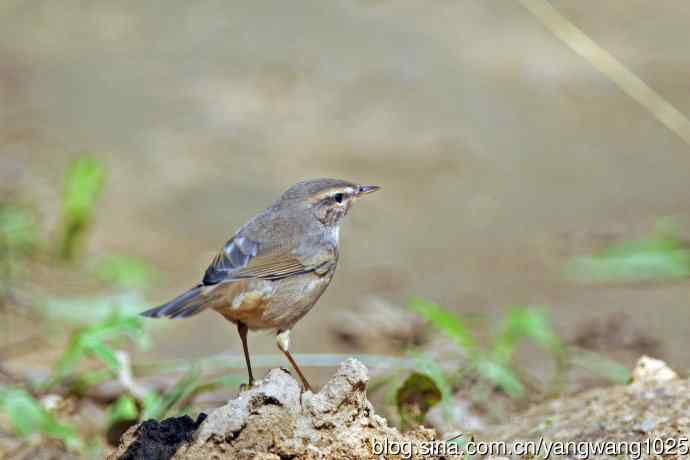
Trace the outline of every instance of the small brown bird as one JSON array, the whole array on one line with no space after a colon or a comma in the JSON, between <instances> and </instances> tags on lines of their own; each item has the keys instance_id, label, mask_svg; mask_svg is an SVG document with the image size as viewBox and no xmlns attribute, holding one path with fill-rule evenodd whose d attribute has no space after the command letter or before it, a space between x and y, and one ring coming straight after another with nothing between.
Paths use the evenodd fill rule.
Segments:
<instances>
[{"instance_id":1,"label":"small brown bird","mask_svg":"<svg viewBox=\"0 0 690 460\"><path fill-rule=\"evenodd\" d=\"M289 352L289 333L292 328L315 304L332 280L339 257L339 232L342 221L356 199L380 189L374 185L357 185L348 181L332 179L316 179L300 182L289 188L274 204L242 226L226 244L207 269L201 283L169 302L141 314L148 317L187 318L207 309L215 310L236 325L241 339L248 372L250 387L254 382L247 342L247 330L276 329L277 345L297 373L305 389L312 389Z\"/></svg>"}]
</instances>

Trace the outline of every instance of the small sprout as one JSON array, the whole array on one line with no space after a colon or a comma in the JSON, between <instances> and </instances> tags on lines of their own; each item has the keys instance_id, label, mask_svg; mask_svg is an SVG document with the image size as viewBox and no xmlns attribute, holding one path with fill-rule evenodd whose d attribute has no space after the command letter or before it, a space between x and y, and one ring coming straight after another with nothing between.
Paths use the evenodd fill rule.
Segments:
<instances>
[{"instance_id":1,"label":"small sprout","mask_svg":"<svg viewBox=\"0 0 690 460\"><path fill-rule=\"evenodd\" d=\"M125 394L118 398L115 402L110 405L108 409L108 428L106 433L106 437L111 445L117 445L121 437L126 430L137 422L139 418L139 409L136 402L132 396Z\"/></svg>"},{"instance_id":2,"label":"small sprout","mask_svg":"<svg viewBox=\"0 0 690 460\"><path fill-rule=\"evenodd\" d=\"M687 243L678 238L674 230L661 222L652 236L643 239L625 242L610 247L595 255L578 257L572 260L566 267L566 273L569 278L582 282L605 283L623 283L673 281L682 280L690 278L690 248Z\"/></svg>"},{"instance_id":3,"label":"small sprout","mask_svg":"<svg viewBox=\"0 0 690 460\"><path fill-rule=\"evenodd\" d=\"M127 338L131 340L140 340L143 335L143 323L140 317L136 316L122 315L115 313L108 318L89 326L79 329L72 334L66 350L58 361L55 370L55 375L58 380L73 374L85 358L89 357L96 358L112 372L117 372L121 367L114 347L120 344Z\"/></svg>"},{"instance_id":4,"label":"small sprout","mask_svg":"<svg viewBox=\"0 0 690 460\"><path fill-rule=\"evenodd\" d=\"M445 309L438 305L421 299L414 299L410 302L409 307L431 323L439 330L444 333L459 346L464 349L468 349L474 347L474 340L463 321L459 316L450 311Z\"/></svg>"},{"instance_id":5,"label":"small sprout","mask_svg":"<svg viewBox=\"0 0 690 460\"><path fill-rule=\"evenodd\" d=\"M105 182L105 167L102 162L92 157L82 157L71 163L67 171L65 178L62 217L62 235L59 241L58 254L61 259L67 261L73 261L81 247L86 233L93 221L97 202L102 193Z\"/></svg>"},{"instance_id":6,"label":"small sprout","mask_svg":"<svg viewBox=\"0 0 690 460\"><path fill-rule=\"evenodd\" d=\"M476 359L476 366L479 373L482 377L496 385L513 398L521 398L524 394L524 387L514 370L506 364L496 361L484 356L482 356Z\"/></svg>"},{"instance_id":7,"label":"small sprout","mask_svg":"<svg viewBox=\"0 0 690 460\"><path fill-rule=\"evenodd\" d=\"M0 409L7 416L12 429L18 436L27 437L34 435L41 435L51 439L63 441L68 448L78 449L84 446L82 440L78 437L77 432L72 426L59 421L38 401L25 390L12 387L0 387Z\"/></svg>"},{"instance_id":8,"label":"small sprout","mask_svg":"<svg viewBox=\"0 0 690 460\"><path fill-rule=\"evenodd\" d=\"M524 339L531 339L539 346L554 354L559 354L564 350L560 339L552 328L545 312L539 309L528 307L517 307L510 310L502 323L502 330L494 342L494 357L501 362L510 362L520 342Z\"/></svg>"},{"instance_id":9,"label":"small sprout","mask_svg":"<svg viewBox=\"0 0 690 460\"><path fill-rule=\"evenodd\" d=\"M498 335L486 345L477 341L465 325L464 319L458 314L447 310L435 304L415 298L409 307L417 312L451 340L462 350L467 362L467 367L477 372L483 380L502 389L505 393L514 398L524 397L524 386L512 364L514 355L521 342L528 338L550 353L556 361L557 372L561 372L562 365L565 361L565 348L560 339L552 328L545 313L540 309L529 307L518 307L511 309L501 323ZM430 373L428 369L423 372L430 377L439 373ZM435 380L439 388L444 388L437 377Z\"/></svg>"},{"instance_id":10,"label":"small sprout","mask_svg":"<svg viewBox=\"0 0 690 460\"><path fill-rule=\"evenodd\" d=\"M150 418L161 419L179 403L185 401L188 397L194 393L200 384L201 372L196 368L192 368L169 390L161 396L153 391L143 400L143 418L146 419Z\"/></svg>"},{"instance_id":11,"label":"small sprout","mask_svg":"<svg viewBox=\"0 0 690 460\"><path fill-rule=\"evenodd\" d=\"M108 409L108 414L109 426L123 421L128 421L137 420L139 415L139 410L135 400L130 395L124 394L118 398L115 402L110 405Z\"/></svg>"}]
</instances>

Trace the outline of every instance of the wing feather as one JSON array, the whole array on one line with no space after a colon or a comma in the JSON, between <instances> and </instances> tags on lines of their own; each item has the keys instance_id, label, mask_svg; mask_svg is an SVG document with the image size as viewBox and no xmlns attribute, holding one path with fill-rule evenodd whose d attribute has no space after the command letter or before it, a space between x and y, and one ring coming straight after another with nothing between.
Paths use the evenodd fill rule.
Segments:
<instances>
[{"instance_id":1,"label":"wing feather","mask_svg":"<svg viewBox=\"0 0 690 460\"><path fill-rule=\"evenodd\" d=\"M304 266L301 262L292 256L279 254L279 255L268 257L259 257L252 259L250 263L244 268L232 275L241 278L260 278L273 280L309 271L309 268Z\"/></svg>"},{"instance_id":2,"label":"wing feather","mask_svg":"<svg viewBox=\"0 0 690 460\"><path fill-rule=\"evenodd\" d=\"M268 250L266 254L261 254L260 245L246 237L235 235L223 248L214 259L206 271L202 283L206 285L211 285L229 281L251 278L260 278L273 280L309 271L309 268L288 252L284 250Z\"/></svg>"}]
</instances>

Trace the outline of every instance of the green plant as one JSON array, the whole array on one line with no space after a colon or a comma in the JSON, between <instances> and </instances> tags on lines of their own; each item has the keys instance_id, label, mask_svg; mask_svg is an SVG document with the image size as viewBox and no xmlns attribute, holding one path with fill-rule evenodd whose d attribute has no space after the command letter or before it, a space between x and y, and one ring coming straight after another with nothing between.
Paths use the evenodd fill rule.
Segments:
<instances>
[{"instance_id":1,"label":"green plant","mask_svg":"<svg viewBox=\"0 0 690 460\"><path fill-rule=\"evenodd\" d=\"M398 411L403 429L407 427L422 423L427 412L437 404L441 404L447 410L452 397L452 385L445 371L429 355L412 351L410 355L413 365L410 372L403 378L400 373L388 379L389 389L386 398L389 404L394 404Z\"/></svg>"},{"instance_id":2,"label":"green plant","mask_svg":"<svg viewBox=\"0 0 690 460\"><path fill-rule=\"evenodd\" d=\"M65 177L62 216L62 231L58 246L58 254L61 259L67 261L73 261L83 243L85 233L92 223L98 198L102 193L104 186L106 173L104 164L91 156L84 156L72 162L69 166Z\"/></svg>"},{"instance_id":3,"label":"green plant","mask_svg":"<svg viewBox=\"0 0 690 460\"><path fill-rule=\"evenodd\" d=\"M652 235L643 239L628 241L613 245L594 255L577 257L570 261L566 268L567 276L578 281L589 282L644 282L681 280L690 278L690 247L677 236L677 232L671 222L661 221Z\"/></svg>"},{"instance_id":4,"label":"green plant","mask_svg":"<svg viewBox=\"0 0 690 460\"><path fill-rule=\"evenodd\" d=\"M409 304L409 307L427 320L436 328L443 333L449 338L454 341L456 345L463 349L474 349L476 346L474 338L470 332L464 320L458 315L436 304L420 299L413 299Z\"/></svg>"},{"instance_id":5,"label":"green plant","mask_svg":"<svg viewBox=\"0 0 690 460\"><path fill-rule=\"evenodd\" d=\"M397 390L395 396L397 409L401 419L402 430L423 423L426 414L430 408L441 402L442 395L435 381L426 374L418 372L410 373Z\"/></svg>"},{"instance_id":6,"label":"green plant","mask_svg":"<svg viewBox=\"0 0 690 460\"><path fill-rule=\"evenodd\" d=\"M527 376L514 366L514 357L522 342L529 341L541 348L555 361L555 375L550 387L552 391L560 389L564 377L569 369L578 367L617 383L624 383L630 379L630 372L622 365L592 352L566 346L552 328L544 309L531 307L516 307L509 309L498 323L494 334L481 334L489 337L482 342L470 331L468 319L432 303L419 299L410 301L410 307L427 320L435 328L447 336L460 350L464 358L461 365L454 370L443 370L427 355L411 354L415 360L414 370L427 376L426 385L433 383L442 396L440 402L447 400L452 388L460 386L462 378L467 375L477 375L486 382L501 389L512 398L521 398L526 392ZM471 392L482 401L486 401L490 394L490 388L482 384L471 387ZM432 394L425 388L424 394ZM404 421L405 414L401 412Z\"/></svg>"},{"instance_id":7,"label":"green plant","mask_svg":"<svg viewBox=\"0 0 690 460\"><path fill-rule=\"evenodd\" d=\"M480 361L480 365L485 367L479 371L486 376L493 375L490 379L498 383L512 396L520 396L524 390L523 386L511 365L514 356L520 344L525 340L529 340L549 353L556 363L557 372L554 380L557 384L561 374L565 371L566 361L566 350L562 342L551 326L546 314L542 309L526 307L515 307L509 310L501 322L499 333L493 340L488 357Z\"/></svg>"},{"instance_id":8,"label":"green plant","mask_svg":"<svg viewBox=\"0 0 690 460\"><path fill-rule=\"evenodd\" d=\"M25 259L32 255L38 244L38 227L34 215L27 209L11 203L0 203L0 279L6 289L8 283L16 279L23 272Z\"/></svg>"},{"instance_id":9,"label":"green plant","mask_svg":"<svg viewBox=\"0 0 690 460\"><path fill-rule=\"evenodd\" d=\"M137 420L139 416L139 410L135 398L129 394L123 394L114 402L108 407L108 424L111 425L124 421L130 421Z\"/></svg>"},{"instance_id":10,"label":"green plant","mask_svg":"<svg viewBox=\"0 0 690 460\"><path fill-rule=\"evenodd\" d=\"M230 376L217 378L208 380L203 378L202 373L198 366L192 366L175 384L172 388L162 394L151 392L144 398L143 405L142 418L162 419L175 408L179 414L191 411L190 403L196 396L222 388L230 387L235 388L239 387L244 381L242 378Z\"/></svg>"},{"instance_id":11,"label":"green plant","mask_svg":"<svg viewBox=\"0 0 690 460\"><path fill-rule=\"evenodd\" d=\"M95 358L106 366L108 370L114 373L120 370L120 362L117 357L114 347L121 345L126 338L143 344L147 338L144 332L142 318L134 315L124 315L114 311L109 317L90 325L76 330L71 336L66 349L58 361L55 369L54 378L60 380L74 374L79 365L88 357Z\"/></svg>"},{"instance_id":12,"label":"green plant","mask_svg":"<svg viewBox=\"0 0 690 460\"><path fill-rule=\"evenodd\" d=\"M518 398L524 395L524 385L514 368L512 362L516 350L522 341L529 339L549 352L561 364L564 350L560 340L552 329L544 312L539 309L528 307L516 307L510 310L502 321L498 333L487 346L482 346L478 340L470 333L465 320L459 315L443 308L436 304L419 299L413 299L410 303L410 307L427 320L437 329L443 333L459 347L466 356L468 365L484 379L499 387L512 397Z\"/></svg>"},{"instance_id":13,"label":"green plant","mask_svg":"<svg viewBox=\"0 0 690 460\"><path fill-rule=\"evenodd\" d=\"M181 378L179 379L173 387L162 395L151 391L143 401L143 412L142 417L146 419L150 418L161 419L174 407L181 401L191 395L200 384L201 380L201 375L198 368L193 367Z\"/></svg>"},{"instance_id":14,"label":"green plant","mask_svg":"<svg viewBox=\"0 0 690 460\"><path fill-rule=\"evenodd\" d=\"M24 389L13 387L0 387L0 408L7 417L13 431L20 437L28 437L34 435L39 435L63 441L69 448L76 449L83 447L83 443L74 427L65 423L61 422L38 401Z\"/></svg>"}]
</instances>

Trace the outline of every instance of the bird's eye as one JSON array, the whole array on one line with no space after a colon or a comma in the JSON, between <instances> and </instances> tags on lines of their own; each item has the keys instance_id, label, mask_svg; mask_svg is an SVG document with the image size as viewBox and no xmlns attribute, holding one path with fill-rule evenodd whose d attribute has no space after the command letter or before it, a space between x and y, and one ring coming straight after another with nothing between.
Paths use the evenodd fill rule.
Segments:
<instances>
[{"instance_id":1,"label":"bird's eye","mask_svg":"<svg viewBox=\"0 0 690 460\"><path fill-rule=\"evenodd\" d=\"M344 195L342 194L344 193L336 193L334 196L335 201L338 203L342 203Z\"/></svg>"}]
</instances>

